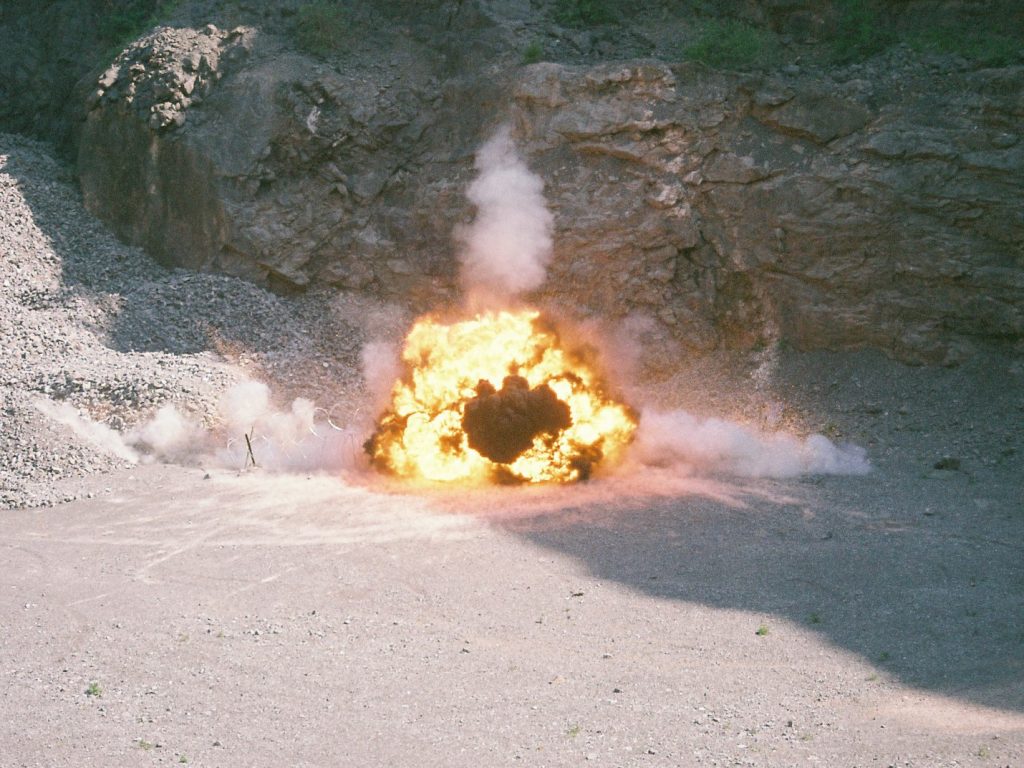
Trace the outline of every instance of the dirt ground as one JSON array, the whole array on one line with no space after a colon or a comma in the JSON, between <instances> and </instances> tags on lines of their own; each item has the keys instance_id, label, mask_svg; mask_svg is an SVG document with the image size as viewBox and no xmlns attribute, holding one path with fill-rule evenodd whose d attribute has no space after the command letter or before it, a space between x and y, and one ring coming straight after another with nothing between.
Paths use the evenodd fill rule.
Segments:
<instances>
[{"instance_id":1,"label":"dirt ground","mask_svg":"<svg viewBox=\"0 0 1024 768\"><path fill-rule=\"evenodd\" d=\"M5 512L0 544L3 571L0 722L5 764L23 766L183 763L216 766L436 765L781 766L1015 766L1024 764L1024 586L1020 364L1002 356L959 369L908 369L863 352L855 355L791 355L777 368L778 393L867 446L875 468L869 476L762 480L666 475L652 468L567 489L509 489L453 495L408 493L370 477L279 475L154 465L92 478L95 496L56 507Z\"/></svg>"}]
</instances>

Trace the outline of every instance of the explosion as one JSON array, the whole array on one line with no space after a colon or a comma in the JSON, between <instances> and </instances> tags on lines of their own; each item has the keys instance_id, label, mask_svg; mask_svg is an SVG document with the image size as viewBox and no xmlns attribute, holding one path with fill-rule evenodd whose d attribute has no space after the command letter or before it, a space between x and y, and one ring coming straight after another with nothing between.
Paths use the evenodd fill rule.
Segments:
<instances>
[{"instance_id":1,"label":"explosion","mask_svg":"<svg viewBox=\"0 0 1024 768\"><path fill-rule=\"evenodd\" d=\"M598 463L615 461L631 440L638 424L630 409L612 399L588 352L564 348L554 330L536 310L507 310L517 295L542 285L552 253L552 218L543 197L543 181L528 169L512 143L509 126L503 126L478 150L476 161L478 175L466 191L477 212L472 225L456 229L462 245L460 277L470 306L487 307L468 319L447 323L430 316L417 320L407 337L402 355L405 373L393 386L390 405L365 447L376 467L406 479L467 484L565 482L588 479Z\"/></svg>"},{"instance_id":2,"label":"explosion","mask_svg":"<svg viewBox=\"0 0 1024 768\"><path fill-rule=\"evenodd\" d=\"M611 398L602 379L584 351L564 349L555 331L544 323L536 310L484 312L470 319L447 324L430 317L420 319L409 332L402 355L405 373L394 385L390 405L365 447L376 467L407 479L475 484L487 482L513 483L566 482L588 479L598 462L614 462L631 440L637 425L631 409Z\"/></svg>"}]
</instances>

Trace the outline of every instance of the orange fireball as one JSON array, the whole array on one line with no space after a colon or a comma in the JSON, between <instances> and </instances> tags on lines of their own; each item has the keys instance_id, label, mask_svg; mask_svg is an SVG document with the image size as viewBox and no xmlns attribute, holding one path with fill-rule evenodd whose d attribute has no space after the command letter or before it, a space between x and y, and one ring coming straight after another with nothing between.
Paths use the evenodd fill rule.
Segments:
<instances>
[{"instance_id":1,"label":"orange fireball","mask_svg":"<svg viewBox=\"0 0 1024 768\"><path fill-rule=\"evenodd\" d=\"M603 381L584 355L563 349L555 332L539 322L540 313L534 310L485 312L471 319L448 324L429 317L418 320L408 335L402 355L406 373L394 386L390 405L365 447L376 467L412 480L468 483L501 482L567 482L589 478L597 462L614 462L631 440L637 424L631 409L608 396Z\"/></svg>"}]
</instances>

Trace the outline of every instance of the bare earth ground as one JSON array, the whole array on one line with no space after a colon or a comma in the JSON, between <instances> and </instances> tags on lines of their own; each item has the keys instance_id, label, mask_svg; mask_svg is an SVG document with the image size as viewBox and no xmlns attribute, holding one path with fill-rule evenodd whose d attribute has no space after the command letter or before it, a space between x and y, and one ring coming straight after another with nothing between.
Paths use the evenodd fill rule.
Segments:
<instances>
[{"instance_id":1,"label":"bare earth ground","mask_svg":"<svg viewBox=\"0 0 1024 768\"><path fill-rule=\"evenodd\" d=\"M1024 763L1024 370L1019 352L987 351L955 369L906 368L872 352L680 360L678 374L637 387L651 400L771 427L819 431L866 446L875 469L868 476L779 480L670 474L650 468L569 488L416 495L355 470L343 477L124 463L110 458L38 414L33 399L52 396L116 427L173 397L200 410L244 370L269 380L282 395L358 392L357 349L391 315L316 296L293 304L231 280L165 271L113 240L87 218L41 146L7 138L1 228L7 283L2 294L2 484L8 506L0 532L0 671L0 764L16 766L190 764L216 766L469 766L524 765L691 766L1018 766Z\"/></svg>"}]
</instances>

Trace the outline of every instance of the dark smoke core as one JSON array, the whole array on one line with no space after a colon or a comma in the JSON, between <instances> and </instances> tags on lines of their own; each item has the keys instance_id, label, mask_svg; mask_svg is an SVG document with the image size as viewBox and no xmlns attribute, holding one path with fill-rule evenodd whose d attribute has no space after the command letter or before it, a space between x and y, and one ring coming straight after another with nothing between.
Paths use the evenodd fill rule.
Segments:
<instances>
[{"instance_id":1,"label":"dark smoke core","mask_svg":"<svg viewBox=\"0 0 1024 768\"><path fill-rule=\"evenodd\" d=\"M503 382L502 389L498 391L487 381L481 380L476 387L477 396L466 403L461 426L467 435L469 446L493 462L505 464L510 463L531 446L536 436L545 433L553 435L570 426L572 422L568 405L559 399L546 383L531 390L527 381L519 376L507 376Z\"/></svg>"}]
</instances>

